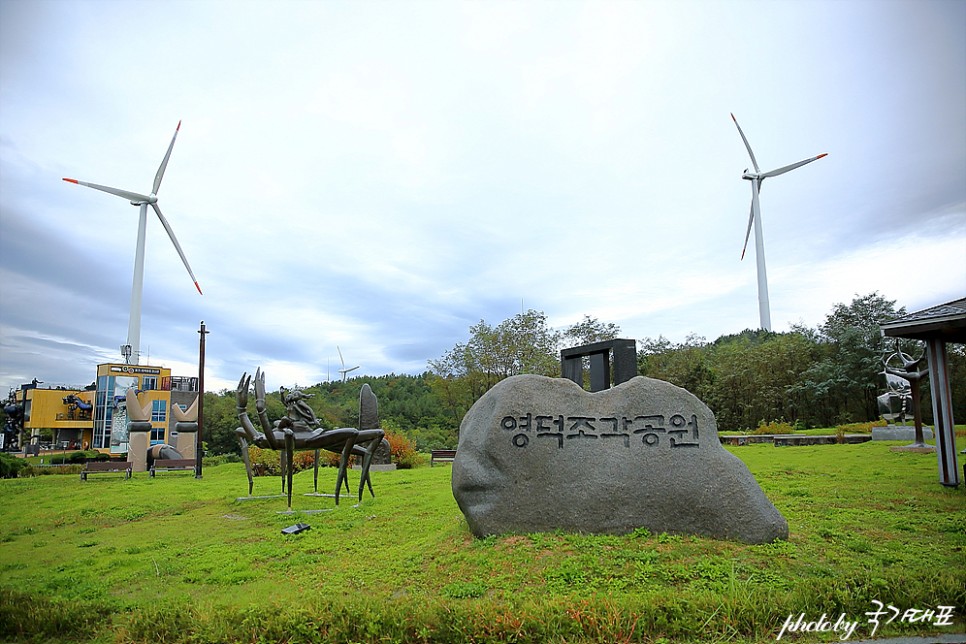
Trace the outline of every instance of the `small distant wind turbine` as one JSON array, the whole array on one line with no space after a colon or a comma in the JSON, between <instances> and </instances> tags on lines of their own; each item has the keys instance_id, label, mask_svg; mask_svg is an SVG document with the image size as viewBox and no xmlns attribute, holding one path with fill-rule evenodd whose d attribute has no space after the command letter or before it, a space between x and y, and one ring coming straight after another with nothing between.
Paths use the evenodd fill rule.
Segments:
<instances>
[{"instance_id":1,"label":"small distant wind turbine","mask_svg":"<svg viewBox=\"0 0 966 644\"><path fill-rule=\"evenodd\" d=\"M752 190L752 198L748 225L741 258L743 261L753 223L755 228L759 307L761 329L771 331L770 311L765 263L763 238L759 199L759 195L763 181L767 178L780 175L827 156L825 153L773 170L765 172L760 172L755 156L748 141L733 114L730 114L737 128L751 159L754 169L753 173L745 169L742 178L751 182Z\"/></svg>"},{"instance_id":2,"label":"small distant wind turbine","mask_svg":"<svg viewBox=\"0 0 966 644\"><path fill-rule=\"evenodd\" d=\"M344 383L347 378L347 374L351 372L360 368L360 366L358 365L354 367L348 368L345 367L345 363L343 357L341 353L341 349L337 345L337 351L339 352L340 360L342 367L339 371L340 374L342 374L342 379Z\"/></svg>"},{"instance_id":3,"label":"small distant wind turbine","mask_svg":"<svg viewBox=\"0 0 966 644\"><path fill-rule=\"evenodd\" d=\"M173 244L199 293L203 293L170 225L161 212L157 202L157 194L181 124L180 120L164 157L156 174L150 194L146 195L68 178L62 180L95 189L127 199L133 205L140 207L140 212L131 302L127 343L122 349L122 354L128 363L138 364L140 333L141 306L143 286L144 252L146 232L147 206L150 205L158 217Z\"/></svg>"}]
</instances>

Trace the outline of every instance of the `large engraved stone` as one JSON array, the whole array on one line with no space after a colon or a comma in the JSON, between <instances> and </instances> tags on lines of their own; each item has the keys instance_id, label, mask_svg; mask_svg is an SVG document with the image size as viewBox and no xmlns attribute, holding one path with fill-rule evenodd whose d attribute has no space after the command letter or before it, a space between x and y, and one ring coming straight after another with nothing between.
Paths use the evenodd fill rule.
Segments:
<instances>
[{"instance_id":1,"label":"large engraved stone","mask_svg":"<svg viewBox=\"0 0 966 644\"><path fill-rule=\"evenodd\" d=\"M763 543L788 537L788 524L764 494L744 463L721 447L713 412L690 392L662 381L639 377L608 390L590 394L569 380L524 374L501 381L476 402L464 418L452 473L452 491L475 536L560 530L593 533L626 533L642 526L653 532L685 533Z\"/></svg>"}]
</instances>

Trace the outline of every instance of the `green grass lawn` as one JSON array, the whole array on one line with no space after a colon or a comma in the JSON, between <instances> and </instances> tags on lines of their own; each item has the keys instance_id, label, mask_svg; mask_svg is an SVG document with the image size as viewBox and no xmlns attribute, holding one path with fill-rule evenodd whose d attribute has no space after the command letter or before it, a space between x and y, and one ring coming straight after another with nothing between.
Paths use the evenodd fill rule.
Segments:
<instances>
[{"instance_id":1,"label":"green grass lawn","mask_svg":"<svg viewBox=\"0 0 966 644\"><path fill-rule=\"evenodd\" d=\"M876 635L963 632L966 597L966 491L939 485L935 455L890 452L895 443L776 448L768 444L728 448L746 463L791 527L789 541L758 545L641 531L625 536L530 534L476 540L470 533L450 491L450 466L372 473L376 495L354 508L351 495L336 508L332 499L302 496L312 488L312 471L296 474L294 508L330 510L319 514L283 515L285 499L237 501L248 489L242 464L207 467L202 480L183 474L123 478L58 475L0 481L0 639L117 642L301 641L773 642L789 614L816 620L823 614L862 621L855 638L871 636L865 616L877 600L903 610L954 606L955 626L940 628L929 623L893 624ZM278 493L278 478L256 478L255 495ZM312 527L299 535L282 535L281 529L300 521ZM324 469L319 485L331 492L336 470ZM782 641L824 641L818 634L796 639L786 633Z\"/></svg>"}]
</instances>

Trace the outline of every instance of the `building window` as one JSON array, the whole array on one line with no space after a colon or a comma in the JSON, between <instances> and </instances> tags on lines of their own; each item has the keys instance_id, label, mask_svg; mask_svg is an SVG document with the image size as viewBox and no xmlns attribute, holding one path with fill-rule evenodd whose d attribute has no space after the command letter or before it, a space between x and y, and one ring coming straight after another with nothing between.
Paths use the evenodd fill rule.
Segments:
<instances>
[{"instance_id":1,"label":"building window","mask_svg":"<svg viewBox=\"0 0 966 644\"><path fill-rule=\"evenodd\" d=\"M166 409L166 401L162 400L152 400L152 415L151 417L152 423L166 423L167 418ZM150 439L152 444L156 444L163 443L165 436L165 426L160 427L152 427Z\"/></svg>"},{"instance_id":2,"label":"building window","mask_svg":"<svg viewBox=\"0 0 966 644\"><path fill-rule=\"evenodd\" d=\"M95 416L92 445L93 448L108 448L109 446L113 411L109 394L109 387L113 386L112 379L107 376L98 376L95 400Z\"/></svg>"},{"instance_id":3,"label":"building window","mask_svg":"<svg viewBox=\"0 0 966 644\"><path fill-rule=\"evenodd\" d=\"M151 391L157 389L157 378L153 376L144 376L142 379L142 387L141 387L143 391Z\"/></svg>"}]
</instances>

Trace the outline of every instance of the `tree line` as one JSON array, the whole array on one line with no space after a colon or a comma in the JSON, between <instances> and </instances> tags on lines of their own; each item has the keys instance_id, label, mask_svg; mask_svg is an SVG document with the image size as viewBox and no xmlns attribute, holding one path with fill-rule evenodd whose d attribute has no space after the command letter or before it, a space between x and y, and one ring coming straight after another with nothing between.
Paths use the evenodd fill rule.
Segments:
<instances>
[{"instance_id":1,"label":"tree line","mask_svg":"<svg viewBox=\"0 0 966 644\"><path fill-rule=\"evenodd\" d=\"M752 430L762 423L779 420L800 427L827 427L879 418L877 397L885 391L882 359L895 349L894 340L881 337L879 325L905 315L906 311L877 293L857 297L849 304L837 304L817 328L798 326L785 333L751 330L710 340L692 334L677 344L661 336L638 340L638 373L670 382L693 392L715 412L719 430ZM560 349L621 337L621 328L586 315L581 322L562 329L551 328L543 312L528 310L495 325L482 320L469 328L469 338L428 363L428 370L420 375L390 375L321 383L304 389L318 418L327 427L357 427L359 387L367 381L378 398L383 426L410 438L420 451L456 447L459 423L470 406L501 379L520 374L560 375ZM205 394L204 436L210 453L238 452L234 390ZM952 382L966 381L966 346L948 345ZM954 417L966 420L966 388L960 386L953 389ZM267 397L268 416L275 421L285 412L277 391ZM914 357L922 354L921 342L902 340L901 349ZM923 413L928 424L932 415L927 382L923 389Z\"/></svg>"}]
</instances>

